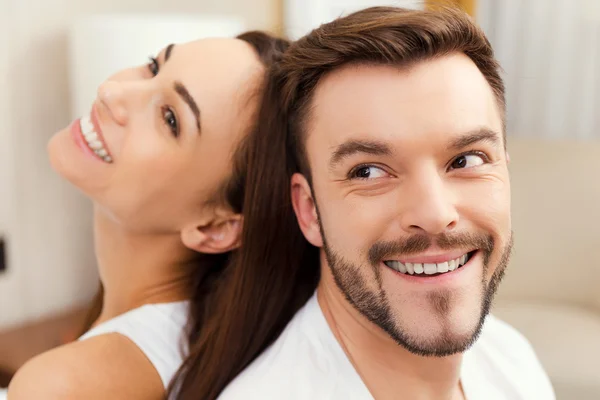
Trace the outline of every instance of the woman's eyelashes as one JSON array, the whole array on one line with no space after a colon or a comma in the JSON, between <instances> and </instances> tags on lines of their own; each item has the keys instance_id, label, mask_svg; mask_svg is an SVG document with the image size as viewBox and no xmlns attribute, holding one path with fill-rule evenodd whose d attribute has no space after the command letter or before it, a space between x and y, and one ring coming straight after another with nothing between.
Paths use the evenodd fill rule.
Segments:
<instances>
[{"instance_id":1,"label":"woman's eyelashes","mask_svg":"<svg viewBox=\"0 0 600 400\"><path fill-rule=\"evenodd\" d=\"M155 57L150 57L150 61L147 66L153 77L154 77L159 73L160 69L160 67L158 61Z\"/></svg>"},{"instance_id":2,"label":"woman's eyelashes","mask_svg":"<svg viewBox=\"0 0 600 400\"><path fill-rule=\"evenodd\" d=\"M169 129L172 135L176 138L178 138L180 134L180 129L177 117L175 112L173 108L166 105L160 108L161 116L161 120L165 126ZM153 77L156 77L160 71L160 65L157 58L153 57L149 57L149 62L147 65L148 70L149 70Z\"/></svg>"},{"instance_id":3,"label":"woman's eyelashes","mask_svg":"<svg viewBox=\"0 0 600 400\"><path fill-rule=\"evenodd\" d=\"M161 110L161 116L162 120L169 130L170 130L172 135L176 138L178 138L180 134L180 128L177 117L173 109L168 106L164 106Z\"/></svg>"}]
</instances>

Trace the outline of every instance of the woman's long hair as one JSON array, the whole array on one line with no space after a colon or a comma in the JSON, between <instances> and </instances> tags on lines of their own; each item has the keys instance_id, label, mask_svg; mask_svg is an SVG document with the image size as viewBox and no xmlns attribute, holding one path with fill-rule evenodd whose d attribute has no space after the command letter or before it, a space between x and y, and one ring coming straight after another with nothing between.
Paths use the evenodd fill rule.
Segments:
<instances>
[{"instance_id":1,"label":"woman's long hair","mask_svg":"<svg viewBox=\"0 0 600 400\"><path fill-rule=\"evenodd\" d=\"M193 361L187 364L189 382L179 394L179 399L214 400L238 374L276 339L295 313L315 291L319 278L319 250L308 243L299 228L291 201L290 180L293 173L302 172L311 183L311 174L304 148L307 123L310 119L314 92L320 80L332 71L349 64L383 65L405 69L416 63L454 53L463 53L471 59L489 83L500 106L504 111L504 87L491 46L483 33L466 14L456 9L444 8L438 11L409 10L395 7L375 7L363 10L323 25L289 46L281 61L272 65L264 92L256 130L248 137L246 153L246 191L244 196L242 246L232 259L215 296L216 312L206 322L202 335L192 353Z\"/></svg>"},{"instance_id":2,"label":"woman's long hair","mask_svg":"<svg viewBox=\"0 0 600 400\"><path fill-rule=\"evenodd\" d=\"M215 291L223 274L236 251L221 254L198 254L194 261L195 269L198 273L190 278L190 290L192 294L187 331L188 346L191 353L173 380L172 387L177 387L181 393L194 393L197 376L195 366L201 353L197 350L204 343L209 332L205 332L209 317L216 308ZM244 202L246 175L246 140L242 140L235 152L233 159L233 172L223 187L217 198L228 205L235 213L242 213ZM279 59L290 43L286 40L261 31L249 31L236 37L246 42L254 49L261 62L267 69ZM81 330L81 334L87 332L99 317L102 310L104 291L101 284L99 290L93 300ZM260 85L256 95L261 99L263 86ZM251 130L256 130L254 125Z\"/></svg>"}]
</instances>

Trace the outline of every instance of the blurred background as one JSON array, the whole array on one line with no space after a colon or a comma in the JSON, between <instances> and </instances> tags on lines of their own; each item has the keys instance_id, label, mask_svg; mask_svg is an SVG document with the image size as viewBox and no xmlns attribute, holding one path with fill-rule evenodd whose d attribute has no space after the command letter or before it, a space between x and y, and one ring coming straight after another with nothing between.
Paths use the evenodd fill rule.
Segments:
<instances>
[{"instance_id":1,"label":"blurred background","mask_svg":"<svg viewBox=\"0 0 600 400\"><path fill-rule=\"evenodd\" d=\"M313 0L171 0L167 3L136 0L0 0L0 253L0 381L35 354L75 338L77 326L97 286L91 235L91 204L51 171L45 150L49 136L89 110L97 85L116 69L142 63L167 44L212 36L232 36L248 29L263 29L297 38L315 26L351 11L374 5L398 5L416 8L432 6L436 1ZM529 338L553 380L559 399L600 399L600 171L600 0L456 0L485 30L504 69L507 88L509 149L511 156L515 253L494 310Z\"/></svg>"}]
</instances>

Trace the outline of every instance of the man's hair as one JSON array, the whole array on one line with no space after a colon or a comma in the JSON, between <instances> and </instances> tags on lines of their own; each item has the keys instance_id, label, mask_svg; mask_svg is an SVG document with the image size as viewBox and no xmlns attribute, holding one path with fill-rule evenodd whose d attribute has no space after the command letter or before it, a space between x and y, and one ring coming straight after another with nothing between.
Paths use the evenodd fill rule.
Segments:
<instances>
[{"instance_id":1,"label":"man's hair","mask_svg":"<svg viewBox=\"0 0 600 400\"><path fill-rule=\"evenodd\" d=\"M220 288L217 318L211 322L212 345L203 352L202 356L208 375L204 375L205 390L197 396L204 399L214 399L231 380L276 339L297 311L313 294L319 279L319 250L307 242L299 229L292 206L290 192L290 178L295 172L309 173L304 144L305 133L315 89L323 77L343 66L354 64L383 65L404 68L453 53L463 53L474 62L493 90L502 114L505 108L504 87L492 49L484 34L464 12L449 8L433 11L424 11L390 7L375 7L360 11L321 26L291 45L278 63L271 66L259 115L258 127L251 135L248 142L246 188L243 204L244 223L242 245ZM196 376L203 377L203 370Z\"/></svg>"},{"instance_id":2,"label":"man's hair","mask_svg":"<svg viewBox=\"0 0 600 400\"><path fill-rule=\"evenodd\" d=\"M305 152L305 135L315 89L321 80L329 73L347 65L364 65L391 66L396 68L407 69L419 63L455 53L461 53L469 57L481 72L492 89L504 120L505 110L505 90L498 63L494 56L492 47L482 30L461 10L448 7L433 11L422 11L385 7L374 7L355 13L322 26L299 40L290 47L273 77L280 85L280 110L288 114L288 133L296 164L302 173L310 177L310 170Z\"/></svg>"}]
</instances>

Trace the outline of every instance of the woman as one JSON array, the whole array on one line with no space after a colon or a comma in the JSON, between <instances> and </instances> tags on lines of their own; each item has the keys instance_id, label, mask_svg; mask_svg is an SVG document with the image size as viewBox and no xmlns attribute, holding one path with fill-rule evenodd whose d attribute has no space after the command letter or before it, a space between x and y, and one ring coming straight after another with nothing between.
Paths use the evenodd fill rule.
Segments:
<instances>
[{"instance_id":1,"label":"woman","mask_svg":"<svg viewBox=\"0 0 600 400\"><path fill-rule=\"evenodd\" d=\"M259 32L250 32L233 39L207 39L180 45L170 45L148 64L119 72L101 85L89 116L82 118L52 137L48 149L53 168L93 200L95 249L103 291L101 311L91 329L78 341L45 353L33 359L17 372L9 389L9 400L40 398L47 399L162 399L188 350L203 338L203 323L214 306L211 302L213 288L230 252L240 245L243 169L243 139L252 127L261 91L265 69L280 56L288 43ZM180 388L185 388L185 369L180 372Z\"/></svg>"}]
</instances>

